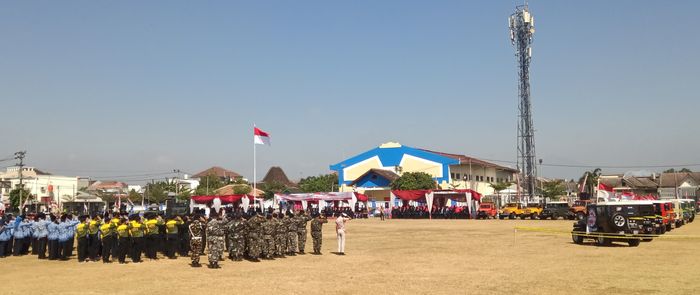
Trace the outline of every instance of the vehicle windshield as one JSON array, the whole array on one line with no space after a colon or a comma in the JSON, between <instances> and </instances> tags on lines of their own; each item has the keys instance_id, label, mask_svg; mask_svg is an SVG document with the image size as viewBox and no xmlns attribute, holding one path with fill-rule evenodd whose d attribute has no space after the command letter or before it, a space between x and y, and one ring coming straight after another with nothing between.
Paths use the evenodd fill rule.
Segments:
<instances>
[{"instance_id":1,"label":"vehicle windshield","mask_svg":"<svg viewBox=\"0 0 700 295\"><path fill-rule=\"evenodd\" d=\"M555 208L559 206L559 204L557 204L547 203L545 206L545 208Z\"/></svg>"},{"instance_id":2,"label":"vehicle windshield","mask_svg":"<svg viewBox=\"0 0 700 295\"><path fill-rule=\"evenodd\" d=\"M586 204L585 202L581 201L575 201L574 204L574 206L585 206Z\"/></svg>"},{"instance_id":3,"label":"vehicle windshield","mask_svg":"<svg viewBox=\"0 0 700 295\"><path fill-rule=\"evenodd\" d=\"M639 214L643 216L650 215L654 215L655 213L654 206L650 205L641 205L643 206L639 206Z\"/></svg>"},{"instance_id":4,"label":"vehicle windshield","mask_svg":"<svg viewBox=\"0 0 700 295\"><path fill-rule=\"evenodd\" d=\"M518 206L517 203L507 203L505 207L516 207Z\"/></svg>"}]
</instances>

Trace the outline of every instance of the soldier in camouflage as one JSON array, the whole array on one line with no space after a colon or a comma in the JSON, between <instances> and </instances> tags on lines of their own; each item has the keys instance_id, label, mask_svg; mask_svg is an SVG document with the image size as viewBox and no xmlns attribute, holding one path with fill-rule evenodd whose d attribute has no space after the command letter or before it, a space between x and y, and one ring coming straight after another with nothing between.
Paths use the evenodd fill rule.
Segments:
<instances>
[{"instance_id":1,"label":"soldier in camouflage","mask_svg":"<svg viewBox=\"0 0 700 295\"><path fill-rule=\"evenodd\" d=\"M246 223L247 227L247 242L248 254L249 258L255 261L259 259L261 252L261 243L262 223L264 222L264 218L253 211L252 216Z\"/></svg>"},{"instance_id":2,"label":"soldier in camouflage","mask_svg":"<svg viewBox=\"0 0 700 295\"><path fill-rule=\"evenodd\" d=\"M208 223L206 228L207 240L209 268L218 268L220 267L218 263L222 256L225 246L226 222L222 217L222 214L218 214L213 209L211 214L212 218Z\"/></svg>"},{"instance_id":3,"label":"soldier in camouflage","mask_svg":"<svg viewBox=\"0 0 700 295\"><path fill-rule=\"evenodd\" d=\"M305 251L305 247L307 236L307 224L311 219L310 215L305 214L305 211L301 210L297 215L295 219L297 223L298 246L299 253L304 255Z\"/></svg>"},{"instance_id":4,"label":"soldier in camouflage","mask_svg":"<svg viewBox=\"0 0 700 295\"><path fill-rule=\"evenodd\" d=\"M227 225L227 235L229 239L229 258L236 261L240 261L243 259L245 252L246 237L247 235L246 220L243 218L241 213L235 213L234 217Z\"/></svg>"},{"instance_id":5,"label":"soldier in camouflage","mask_svg":"<svg viewBox=\"0 0 700 295\"><path fill-rule=\"evenodd\" d=\"M266 259L272 259L275 249L275 245L273 236L276 230L276 219L272 219L272 217L269 213L267 216L267 220L262 223L262 232L263 230L262 239L263 240L262 251L263 257Z\"/></svg>"},{"instance_id":6,"label":"soldier in camouflage","mask_svg":"<svg viewBox=\"0 0 700 295\"><path fill-rule=\"evenodd\" d=\"M322 238L322 225L328 222L325 217L317 213L311 222L311 234L313 242L313 254L319 255L321 254Z\"/></svg>"},{"instance_id":7,"label":"soldier in camouflage","mask_svg":"<svg viewBox=\"0 0 700 295\"><path fill-rule=\"evenodd\" d=\"M278 218L276 226L275 243L276 248L275 253L277 257L282 257L286 254L287 250L287 236L286 238L287 228L285 222L285 217L284 213L280 212L279 215L272 215Z\"/></svg>"},{"instance_id":8,"label":"soldier in camouflage","mask_svg":"<svg viewBox=\"0 0 700 295\"><path fill-rule=\"evenodd\" d=\"M203 236L205 230L204 225L206 221L202 215L196 212L193 219L189 226L190 245L191 251L191 267L199 267L201 266L199 262L200 256L200 250L202 246L202 242Z\"/></svg>"},{"instance_id":9,"label":"soldier in camouflage","mask_svg":"<svg viewBox=\"0 0 700 295\"><path fill-rule=\"evenodd\" d=\"M293 213L288 212L288 217L286 221L287 229L287 247L288 245L287 252L289 256L295 256L297 251L298 238L297 231L298 225L297 227L297 222L295 218Z\"/></svg>"}]
</instances>

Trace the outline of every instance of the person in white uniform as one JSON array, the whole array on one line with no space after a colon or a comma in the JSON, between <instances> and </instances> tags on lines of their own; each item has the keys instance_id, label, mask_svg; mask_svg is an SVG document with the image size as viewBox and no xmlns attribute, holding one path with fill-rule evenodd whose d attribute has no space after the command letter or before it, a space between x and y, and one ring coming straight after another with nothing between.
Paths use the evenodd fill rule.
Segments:
<instances>
[{"instance_id":1,"label":"person in white uniform","mask_svg":"<svg viewBox=\"0 0 700 295\"><path fill-rule=\"evenodd\" d=\"M346 255L344 254L345 246L345 238L346 234L345 223L351 219L352 218L349 218L347 214L343 213L339 216L338 216L335 222L336 224L336 228L338 244L338 254L341 255Z\"/></svg>"}]
</instances>

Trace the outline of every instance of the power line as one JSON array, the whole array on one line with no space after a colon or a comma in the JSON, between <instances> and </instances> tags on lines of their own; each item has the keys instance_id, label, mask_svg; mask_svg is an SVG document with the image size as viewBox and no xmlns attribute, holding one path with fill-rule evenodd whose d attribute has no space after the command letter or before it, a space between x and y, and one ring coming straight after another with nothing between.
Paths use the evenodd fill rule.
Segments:
<instances>
[{"instance_id":1,"label":"power line","mask_svg":"<svg viewBox=\"0 0 700 295\"><path fill-rule=\"evenodd\" d=\"M543 163L542 166L553 167L580 168L590 168L613 169L624 169L647 168L656 168L679 167L696 167L700 166L700 163L682 164L665 164L643 165L591 165L569 164L555 163L549 164ZM485 158L476 158L476 159L493 162L506 163L513 164L517 164L517 162L508 160L491 159Z\"/></svg>"}]
</instances>

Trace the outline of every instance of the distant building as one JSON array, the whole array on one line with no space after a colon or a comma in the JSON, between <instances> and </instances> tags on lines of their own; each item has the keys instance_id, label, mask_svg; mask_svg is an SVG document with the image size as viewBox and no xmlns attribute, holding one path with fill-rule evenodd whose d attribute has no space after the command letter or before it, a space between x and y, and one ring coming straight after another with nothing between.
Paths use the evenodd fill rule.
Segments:
<instances>
[{"instance_id":1,"label":"distant building","mask_svg":"<svg viewBox=\"0 0 700 295\"><path fill-rule=\"evenodd\" d=\"M198 180L206 176L215 176L219 177L222 181L226 181L240 179L243 177L239 173L216 166L214 166L191 176L192 179L196 179Z\"/></svg>"},{"instance_id":2,"label":"distant building","mask_svg":"<svg viewBox=\"0 0 700 295\"><path fill-rule=\"evenodd\" d=\"M297 184L291 181L281 167L273 166L268 171L265 176L259 183L279 183L284 185L287 187L292 188L297 186Z\"/></svg>"},{"instance_id":3,"label":"distant building","mask_svg":"<svg viewBox=\"0 0 700 295\"><path fill-rule=\"evenodd\" d=\"M64 176L56 175L31 167L26 166L22 168L23 183L25 188L29 190L31 195L35 197L34 202L46 204L51 203L67 202L73 200L80 189L88 187L90 181L86 178L73 176ZM10 191L19 186L19 166L8 167L4 173L0 173L0 183L4 183L1 189L4 203L9 203L9 195Z\"/></svg>"},{"instance_id":4,"label":"distant building","mask_svg":"<svg viewBox=\"0 0 700 295\"><path fill-rule=\"evenodd\" d=\"M700 195L700 172L677 172L673 173L661 173L659 177L659 185L658 190L659 196L663 199L672 199L677 197L682 198L691 198L697 200Z\"/></svg>"},{"instance_id":5,"label":"distant building","mask_svg":"<svg viewBox=\"0 0 700 295\"><path fill-rule=\"evenodd\" d=\"M484 195L493 194L493 190L489 184L495 182L510 182L514 181L517 170L468 156L421 149L405 146L395 142L390 142L330 166L330 169L338 173L338 184L340 191L356 191L365 193L370 199L379 200L388 200L391 183L402 174L408 172L423 172L431 175L436 183L436 187L442 189L472 189Z\"/></svg>"}]
</instances>

